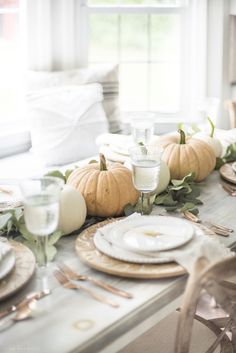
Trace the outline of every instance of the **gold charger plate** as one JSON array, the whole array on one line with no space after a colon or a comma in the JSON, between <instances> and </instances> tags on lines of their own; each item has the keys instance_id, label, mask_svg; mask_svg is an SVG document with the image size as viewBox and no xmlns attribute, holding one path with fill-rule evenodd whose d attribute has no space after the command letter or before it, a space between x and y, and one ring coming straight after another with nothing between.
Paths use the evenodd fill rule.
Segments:
<instances>
[{"instance_id":1,"label":"gold charger plate","mask_svg":"<svg viewBox=\"0 0 236 353\"><path fill-rule=\"evenodd\" d=\"M75 248L78 255L81 261L91 267L102 272L117 276L124 277L134 278L151 279L173 277L182 275L186 273L186 270L181 267L181 266L174 262L161 264L135 264L117 260L110 257L104 254L97 250L95 246L93 241L93 237L97 229L109 223L116 221L118 219L108 220L96 224L90 227L79 234L76 240ZM213 232L207 228L201 225L199 225L208 235L213 235Z\"/></svg>"},{"instance_id":2,"label":"gold charger plate","mask_svg":"<svg viewBox=\"0 0 236 353\"><path fill-rule=\"evenodd\" d=\"M5 277L0 281L0 301L5 299L19 290L30 280L35 270L36 263L34 254L31 251L31 250L24 245L18 242L14 241L9 241L12 247L15 255L16 262L13 270Z\"/></svg>"},{"instance_id":3,"label":"gold charger plate","mask_svg":"<svg viewBox=\"0 0 236 353\"><path fill-rule=\"evenodd\" d=\"M221 167L219 171L220 171L221 176L228 181L232 183L236 184L236 174L232 168L232 164L234 163L227 163L225 164Z\"/></svg>"}]
</instances>

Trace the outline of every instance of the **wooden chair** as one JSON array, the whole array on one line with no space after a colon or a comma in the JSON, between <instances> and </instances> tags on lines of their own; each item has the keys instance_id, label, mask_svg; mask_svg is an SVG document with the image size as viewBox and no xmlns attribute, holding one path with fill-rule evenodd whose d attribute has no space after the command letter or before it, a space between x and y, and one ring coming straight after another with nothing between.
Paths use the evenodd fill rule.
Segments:
<instances>
[{"instance_id":1,"label":"wooden chair","mask_svg":"<svg viewBox=\"0 0 236 353\"><path fill-rule=\"evenodd\" d=\"M236 277L236 255L219 262L213 265L209 265L208 261L204 258L200 258L196 263L193 273L189 277L183 299L181 310L173 313L124 348L118 353L219 353L231 353L236 352L236 283L226 281L227 278ZM198 300L204 288L229 315L225 317L211 320L207 320L195 315ZM226 334L229 330L231 335L231 341Z\"/></svg>"},{"instance_id":2,"label":"wooden chair","mask_svg":"<svg viewBox=\"0 0 236 353\"><path fill-rule=\"evenodd\" d=\"M236 128L236 101L230 100L229 100L224 103L224 108L225 106L226 110L228 110L230 122L230 128L233 129L231 128Z\"/></svg>"}]
</instances>

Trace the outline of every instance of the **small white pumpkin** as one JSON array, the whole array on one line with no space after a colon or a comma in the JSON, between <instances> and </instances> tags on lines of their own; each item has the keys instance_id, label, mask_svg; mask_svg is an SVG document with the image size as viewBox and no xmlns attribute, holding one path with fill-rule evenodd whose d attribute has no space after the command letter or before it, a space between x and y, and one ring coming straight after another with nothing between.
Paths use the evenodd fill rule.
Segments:
<instances>
[{"instance_id":1,"label":"small white pumpkin","mask_svg":"<svg viewBox=\"0 0 236 353\"><path fill-rule=\"evenodd\" d=\"M69 234L78 229L84 224L87 213L86 204L84 199L80 192L74 188L69 185L64 185L63 189L60 196L60 209L59 224L58 229L62 231L65 235Z\"/></svg>"},{"instance_id":2,"label":"small white pumpkin","mask_svg":"<svg viewBox=\"0 0 236 353\"><path fill-rule=\"evenodd\" d=\"M157 189L154 192L154 193L159 194L163 192L167 187L170 181L170 173L169 169L167 165L164 161L161 161L160 168L159 181ZM132 170L131 162L128 158L124 164L124 165L131 170Z\"/></svg>"},{"instance_id":3,"label":"small white pumpkin","mask_svg":"<svg viewBox=\"0 0 236 353\"><path fill-rule=\"evenodd\" d=\"M208 121L211 127L210 135L205 132L199 132L195 134L194 135L193 137L197 139L199 139L207 143L211 146L214 151L216 157L220 157L222 156L223 148L221 143L220 140L214 137L214 133L215 127L211 119L208 116Z\"/></svg>"}]
</instances>

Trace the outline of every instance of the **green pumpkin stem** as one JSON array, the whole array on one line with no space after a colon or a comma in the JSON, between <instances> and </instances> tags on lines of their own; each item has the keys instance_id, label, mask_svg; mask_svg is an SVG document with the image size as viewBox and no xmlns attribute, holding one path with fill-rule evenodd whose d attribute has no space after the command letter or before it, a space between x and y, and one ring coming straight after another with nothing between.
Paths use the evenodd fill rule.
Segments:
<instances>
[{"instance_id":1,"label":"green pumpkin stem","mask_svg":"<svg viewBox=\"0 0 236 353\"><path fill-rule=\"evenodd\" d=\"M107 168L105 156L101 153L99 154L100 162L100 171L107 171Z\"/></svg>"},{"instance_id":2,"label":"green pumpkin stem","mask_svg":"<svg viewBox=\"0 0 236 353\"><path fill-rule=\"evenodd\" d=\"M211 119L209 118L211 117L207 117L207 119L210 124L211 130L209 136L212 137L214 136L215 126Z\"/></svg>"},{"instance_id":3,"label":"green pumpkin stem","mask_svg":"<svg viewBox=\"0 0 236 353\"><path fill-rule=\"evenodd\" d=\"M180 134L180 139L179 144L186 144L186 138L185 133L182 129L178 129L178 131Z\"/></svg>"}]
</instances>

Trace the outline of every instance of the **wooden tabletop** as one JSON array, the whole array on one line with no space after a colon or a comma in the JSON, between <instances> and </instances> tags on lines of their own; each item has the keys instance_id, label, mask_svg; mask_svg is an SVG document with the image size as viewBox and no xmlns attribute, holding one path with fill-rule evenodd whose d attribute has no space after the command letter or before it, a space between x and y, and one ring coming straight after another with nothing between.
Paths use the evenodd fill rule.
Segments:
<instances>
[{"instance_id":1,"label":"wooden tabletop","mask_svg":"<svg viewBox=\"0 0 236 353\"><path fill-rule=\"evenodd\" d=\"M50 287L54 288L51 295L39 301L37 310L34 314L34 318L23 322L17 323L7 330L0 332L0 353L16 352L39 353L43 352L50 353L96 353L100 352L107 353L117 352L129 342L151 327L181 304L181 298L186 282L187 276L182 276L177 278L148 280L122 278L104 274L91 269L81 263L75 251L75 242L76 236L67 236L60 240L58 247L58 252L55 262L50 264L47 275ZM236 240L236 199L228 195L219 184L221 180L218 172L213 172L202 185L202 192L200 198L205 204L199 207L201 219L212 221L231 227L235 230L228 238L222 237L217 238L228 246L232 245ZM82 273L91 275L130 292L134 295L134 299L126 299L114 295L87 283L82 283L120 304L120 308L112 308L96 301L84 293L67 289L60 287L52 275L56 262L62 260ZM39 287L40 283L36 273L34 277L25 288L6 301L0 303L0 311L29 292Z\"/></svg>"}]
</instances>

